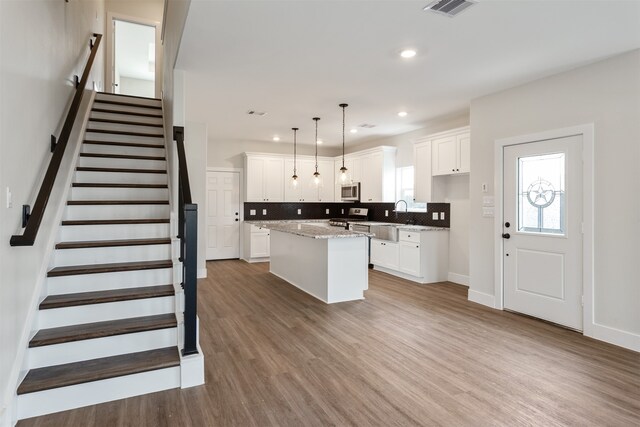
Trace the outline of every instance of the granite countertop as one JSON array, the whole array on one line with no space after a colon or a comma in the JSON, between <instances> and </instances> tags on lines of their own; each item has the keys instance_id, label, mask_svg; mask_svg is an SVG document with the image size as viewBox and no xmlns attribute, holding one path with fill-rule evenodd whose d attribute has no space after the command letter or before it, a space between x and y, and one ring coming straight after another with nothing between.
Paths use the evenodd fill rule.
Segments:
<instances>
[{"instance_id":1,"label":"granite countertop","mask_svg":"<svg viewBox=\"0 0 640 427\"><path fill-rule=\"evenodd\" d=\"M331 227L317 226L301 223L297 223L278 221L272 222L262 222L263 228L267 228L271 230L283 232L316 239L345 238L350 238L371 236L373 235L367 233L353 232L340 227Z\"/></svg>"},{"instance_id":2,"label":"granite countertop","mask_svg":"<svg viewBox=\"0 0 640 427\"><path fill-rule=\"evenodd\" d=\"M288 223L312 223L316 222L321 223L328 223L329 219L307 219L285 220L261 220L255 219L257 220L246 220L243 222L250 224L258 225L263 224Z\"/></svg>"},{"instance_id":3,"label":"granite countertop","mask_svg":"<svg viewBox=\"0 0 640 427\"><path fill-rule=\"evenodd\" d=\"M369 225L383 225L396 226L399 230L418 231L432 231L445 230L449 230L449 228L445 227L424 226L420 225L403 224L399 223L383 222L366 221L364 222L358 222L358 224Z\"/></svg>"}]
</instances>

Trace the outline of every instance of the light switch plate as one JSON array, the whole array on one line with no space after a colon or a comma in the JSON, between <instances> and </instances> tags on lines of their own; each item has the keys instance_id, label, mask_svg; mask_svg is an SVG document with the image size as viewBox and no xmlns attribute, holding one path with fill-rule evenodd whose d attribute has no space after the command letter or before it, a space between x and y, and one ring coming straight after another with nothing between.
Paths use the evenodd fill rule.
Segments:
<instances>
[{"instance_id":1,"label":"light switch plate","mask_svg":"<svg viewBox=\"0 0 640 427\"><path fill-rule=\"evenodd\" d=\"M325 212L328 216L330 213L330 209L326 209Z\"/></svg>"},{"instance_id":2,"label":"light switch plate","mask_svg":"<svg viewBox=\"0 0 640 427\"><path fill-rule=\"evenodd\" d=\"M483 196L483 206L494 206L494 196Z\"/></svg>"},{"instance_id":3,"label":"light switch plate","mask_svg":"<svg viewBox=\"0 0 640 427\"><path fill-rule=\"evenodd\" d=\"M6 187L6 208L11 208L13 207L12 198L12 194L9 187Z\"/></svg>"},{"instance_id":4,"label":"light switch plate","mask_svg":"<svg viewBox=\"0 0 640 427\"><path fill-rule=\"evenodd\" d=\"M344 214L344 209L341 209L341 214Z\"/></svg>"},{"instance_id":5,"label":"light switch plate","mask_svg":"<svg viewBox=\"0 0 640 427\"><path fill-rule=\"evenodd\" d=\"M432 215L432 219L434 220L438 220L438 212L433 212Z\"/></svg>"},{"instance_id":6,"label":"light switch plate","mask_svg":"<svg viewBox=\"0 0 640 427\"><path fill-rule=\"evenodd\" d=\"M483 211L482 216L485 217L494 217L494 207L483 207Z\"/></svg>"},{"instance_id":7,"label":"light switch plate","mask_svg":"<svg viewBox=\"0 0 640 427\"><path fill-rule=\"evenodd\" d=\"M388 217L389 215L389 211L387 210L385 210L385 217Z\"/></svg>"},{"instance_id":8,"label":"light switch plate","mask_svg":"<svg viewBox=\"0 0 640 427\"><path fill-rule=\"evenodd\" d=\"M486 183L482 183L481 185L481 189L483 193L489 192L488 191L488 185Z\"/></svg>"},{"instance_id":9,"label":"light switch plate","mask_svg":"<svg viewBox=\"0 0 640 427\"><path fill-rule=\"evenodd\" d=\"M251 209L250 212L250 216L254 216L256 215L256 211L255 209Z\"/></svg>"},{"instance_id":10,"label":"light switch plate","mask_svg":"<svg viewBox=\"0 0 640 427\"><path fill-rule=\"evenodd\" d=\"M440 212L440 220L444 220L445 218L445 212Z\"/></svg>"},{"instance_id":11,"label":"light switch plate","mask_svg":"<svg viewBox=\"0 0 640 427\"><path fill-rule=\"evenodd\" d=\"M301 209L297 209L297 214L300 215L301 215Z\"/></svg>"},{"instance_id":12,"label":"light switch plate","mask_svg":"<svg viewBox=\"0 0 640 427\"><path fill-rule=\"evenodd\" d=\"M263 209L262 211L262 215L267 215L267 209Z\"/></svg>"}]
</instances>

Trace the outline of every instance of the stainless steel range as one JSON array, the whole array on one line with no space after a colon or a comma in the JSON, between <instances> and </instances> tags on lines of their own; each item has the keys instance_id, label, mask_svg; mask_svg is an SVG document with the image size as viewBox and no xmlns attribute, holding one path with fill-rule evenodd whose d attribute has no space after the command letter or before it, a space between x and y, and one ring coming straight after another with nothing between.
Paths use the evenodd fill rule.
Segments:
<instances>
[{"instance_id":1,"label":"stainless steel range","mask_svg":"<svg viewBox=\"0 0 640 427\"><path fill-rule=\"evenodd\" d=\"M367 221L368 217L368 208L350 208L347 217L339 218L333 218L329 220L329 225L341 227L347 229L351 223L355 223L360 222Z\"/></svg>"}]
</instances>

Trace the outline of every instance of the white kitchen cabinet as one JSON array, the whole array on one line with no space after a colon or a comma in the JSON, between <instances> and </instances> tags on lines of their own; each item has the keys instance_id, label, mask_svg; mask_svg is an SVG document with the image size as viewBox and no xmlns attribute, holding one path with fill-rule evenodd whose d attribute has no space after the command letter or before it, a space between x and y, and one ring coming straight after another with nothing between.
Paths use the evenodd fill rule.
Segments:
<instances>
[{"instance_id":1,"label":"white kitchen cabinet","mask_svg":"<svg viewBox=\"0 0 640 427\"><path fill-rule=\"evenodd\" d=\"M395 160L396 148L383 146L376 148L355 153L350 153L345 160L345 165L348 169L350 182L360 182L360 202L395 202ZM341 168L341 156L340 159L340 165L337 169Z\"/></svg>"},{"instance_id":2,"label":"white kitchen cabinet","mask_svg":"<svg viewBox=\"0 0 640 427\"><path fill-rule=\"evenodd\" d=\"M432 151L431 140L428 140L416 143L414 146L414 202L422 202L424 203L433 201L432 196L433 179L432 176Z\"/></svg>"},{"instance_id":3,"label":"white kitchen cabinet","mask_svg":"<svg viewBox=\"0 0 640 427\"><path fill-rule=\"evenodd\" d=\"M399 252L398 243L376 239L371 239L371 249L370 260L373 265L395 270L399 269Z\"/></svg>"},{"instance_id":4,"label":"white kitchen cabinet","mask_svg":"<svg viewBox=\"0 0 640 427\"><path fill-rule=\"evenodd\" d=\"M245 161L245 173L246 181L245 186L246 202L280 202L284 201L284 158L280 156L271 156L246 154Z\"/></svg>"},{"instance_id":5,"label":"white kitchen cabinet","mask_svg":"<svg viewBox=\"0 0 640 427\"><path fill-rule=\"evenodd\" d=\"M291 184L291 177L293 174L293 158L287 158L285 161L285 182L284 187L285 201L290 202L305 202L334 201L334 164L333 160L327 159L318 159L318 168L322 181L322 186L318 188L313 183L313 174L315 171L315 159L305 158L297 159L296 164L296 173L298 176L298 185L294 188Z\"/></svg>"},{"instance_id":6,"label":"white kitchen cabinet","mask_svg":"<svg viewBox=\"0 0 640 427\"><path fill-rule=\"evenodd\" d=\"M334 194L334 184L336 176L334 172L334 162L331 160L322 160L318 159L318 170L320 174L322 181L322 185L317 191L317 201L326 202L332 202L336 200Z\"/></svg>"},{"instance_id":7,"label":"white kitchen cabinet","mask_svg":"<svg viewBox=\"0 0 640 427\"><path fill-rule=\"evenodd\" d=\"M460 174L469 172L470 158L470 134L468 128L464 128L458 131L436 137L432 137L431 141L432 147L432 176Z\"/></svg>"},{"instance_id":8,"label":"white kitchen cabinet","mask_svg":"<svg viewBox=\"0 0 640 427\"><path fill-rule=\"evenodd\" d=\"M243 259L249 262L258 262L267 261L270 255L270 231L267 229L259 227L253 224L245 223L243 232L244 236Z\"/></svg>"}]
</instances>

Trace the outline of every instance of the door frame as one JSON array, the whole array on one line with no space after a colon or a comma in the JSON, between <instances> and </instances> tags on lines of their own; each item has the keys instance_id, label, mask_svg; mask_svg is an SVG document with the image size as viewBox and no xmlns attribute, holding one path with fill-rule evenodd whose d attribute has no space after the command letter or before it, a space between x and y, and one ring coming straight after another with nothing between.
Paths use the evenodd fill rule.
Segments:
<instances>
[{"instance_id":1,"label":"door frame","mask_svg":"<svg viewBox=\"0 0 640 427\"><path fill-rule=\"evenodd\" d=\"M242 259L244 249L243 245L244 239L243 233L244 227L243 225L244 221L244 195L245 191L244 184L244 168L216 167L207 167L206 173L211 172L234 172L239 174L239 243L239 252L240 256L239 259ZM207 187L205 184L205 193L208 194ZM205 214L206 217L206 211Z\"/></svg>"},{"instance_id":2,"label":"door frame","mask_svg":"<svg viewBox=\"0 0 640 427\"><path fill-rule=\"evenodd\" d=\"M112 12L107 12L106 37L107 41L106 45L105 64L105 88L102 90L107 93L114 93L113 80L113 70L115 55L113 24L114 20L123 21L153 27L155 28L155 66L154 97L159 99L161 94L162 84L162 56L161 23L156 21L146 19Z\"/></svg>"},{"instance_id":3,"label":"door frame","mask_svg":"<svg viewBox=\"0 0 640 427\"><path fill-rule=\"evenodd\" d=\"M594 184L594 123L586 124L494 140L494 187L495 191L494 240L494 296L494 305L496 309L504 310L504 242L500 232L504 222L503 201L504 169L504 148L508 146L555 139L573 136L582 136L583 184L583 241L582 245L583 253L582 261L583 277L583 335L594 336L594 297L593 292L594 270L594 200L593 196Z\"/></svg>"}]
</instances>

